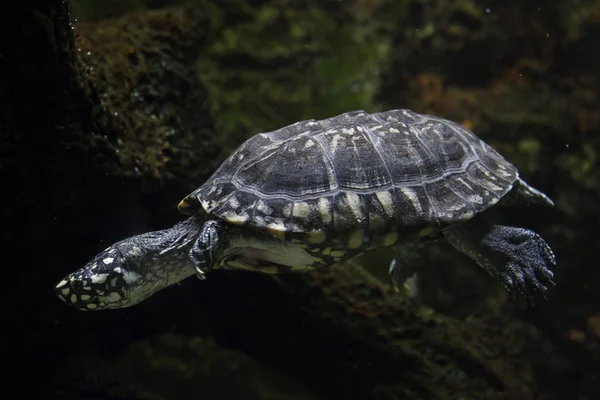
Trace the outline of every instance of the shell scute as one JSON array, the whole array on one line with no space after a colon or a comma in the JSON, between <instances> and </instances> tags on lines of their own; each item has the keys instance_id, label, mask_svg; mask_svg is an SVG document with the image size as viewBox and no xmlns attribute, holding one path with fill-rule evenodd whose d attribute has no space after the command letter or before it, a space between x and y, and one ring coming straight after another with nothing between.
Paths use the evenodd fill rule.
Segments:
<instances>
[{"instance_id":1,"label":"shell scute","mask_svg":"<svg viewBox=\"0 0 600 400\"><path fill-rule=\"evenodd\" d=\"M390 225L400 226L439 225L465 220L493 205L510 190L518 175L517 169L492 148L463 127L451 121L406 110L393 110L372 115L363 111L354 111L326 119L301 121L274 131L255 135L242 144L219 168L207 182L181 202L192 206L195 198L203 210L225 220L271 231L308 233L321 230L388 229Z\"/></svg>"}]
</instances>

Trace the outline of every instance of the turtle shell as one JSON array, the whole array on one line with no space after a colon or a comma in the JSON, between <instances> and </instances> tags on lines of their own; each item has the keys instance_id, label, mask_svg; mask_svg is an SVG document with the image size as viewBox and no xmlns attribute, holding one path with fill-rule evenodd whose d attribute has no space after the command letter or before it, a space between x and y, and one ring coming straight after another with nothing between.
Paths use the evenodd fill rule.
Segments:
<instances>
[{"instance_id":1,"label":"turtle shell","mask_svg":"<svg viewBox=\"0 0 600 400\"><path fill-rule=\"evenodd\" d=\"M234 224L242 224L272 232L299 233L344 229L387 229L391 226L441 226L466 220L493 205L510 190L518 175L517 169L493 149L462 126L447 120L406 110L393 110L372 114L361 111L348 112L328 119L301 121L274 131L255 135L242 144L203 185L186 197L178 206L181 211L188 214L201 210Z\"/></svg>"}]
</instances>

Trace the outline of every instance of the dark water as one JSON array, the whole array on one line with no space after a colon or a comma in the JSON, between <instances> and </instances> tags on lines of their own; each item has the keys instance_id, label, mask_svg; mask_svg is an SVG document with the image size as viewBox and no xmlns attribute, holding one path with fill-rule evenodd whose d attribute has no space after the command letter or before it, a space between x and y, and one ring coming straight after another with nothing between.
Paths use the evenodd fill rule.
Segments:
<instances>
[{"instance_id":1,"label":"dark water","mask_svg":"<svg viewBox=\"0 0 600 400\"><path fill-rule=\"evenodd\" d=\"M31 390L37 398L88 399L144 399L483 398L600 399L600 277L597 259L600 193L599 150L600 2L436 1L193 1L189 3L161 1L71 1L48 0L6 4L0 14L0 171L2 178L3 320L6 378L23 395ZM556 287L533 307L520 300L511 300L491 278L444 244L431 250L427 259L419 258L421 299L407 300L390 289L387 271L391 250L366 254L357 264L311 275L275 278L246 272L216 272L203 282L191 278L130 309L85 313L66 306L54 294L54 284L114 242L135 234L170 227L182 218L175 205L208 178L221 161L247 137L308 118L325 118L356 109L372 112L405 107L453 120L470 129L517 166L525 180L554 199L555 208L517 207L493 216L505 224L532 228L546 239L557 255Z\"/></svg>"}]
</instances>

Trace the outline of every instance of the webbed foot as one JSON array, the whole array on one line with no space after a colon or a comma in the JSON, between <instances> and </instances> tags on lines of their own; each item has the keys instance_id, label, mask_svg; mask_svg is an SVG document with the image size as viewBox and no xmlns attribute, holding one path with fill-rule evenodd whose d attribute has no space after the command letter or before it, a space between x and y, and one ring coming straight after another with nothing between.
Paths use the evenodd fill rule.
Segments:
<instances>
[{"instance_id":1,"label":"webbed foot","mask_svg":"<svg viewBox=\"0 0 600 400\"><path fill-rule=\"evenodd\" d=\"M556 264L555 256L547 243L535 232L522 228L497 225L489 225L478 222L469 222L460 226L452 227L445 232L445 236L449 243L475 261L501 283L510 294L518 294L524 297L531 303L537 294L544 298L544 294L551 287L555 286L554 277L552 270Z\"/></svg>"}]
</instances>

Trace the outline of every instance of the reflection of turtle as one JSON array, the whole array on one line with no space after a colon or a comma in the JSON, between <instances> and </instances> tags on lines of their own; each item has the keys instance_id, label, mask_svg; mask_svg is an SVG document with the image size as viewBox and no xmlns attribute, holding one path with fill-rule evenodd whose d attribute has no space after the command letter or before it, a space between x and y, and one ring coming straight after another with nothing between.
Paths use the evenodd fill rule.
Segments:
<instances>
[{"instance_id":1,"label":"reflection of turtle","mask_svg":"<svg viewBox=\"0 0 600 400\"><path fill-rule=\"evenodd\" d=\"M396 110L375 114L356 111L319 121L302 121L275 131L256 135L248 140L225 161L209 180L179 203L179 210L190 217L172 228L128 238L104 250L83 268L69 275L56 286L62 300L81 309L121 308L136 304L159 290L194 274L201 278L212 269L250 270L268 273L302 272L344 261L367 250L395 245L441 233L450 244L470 257L502 283L507 290L529 297L553 284L554 255L542 238L532 231L521 228L488 224L477 215L500 201L498 207L521 203L552 204L551 200L519 178L516 168L473 134L453 122L404 110ZM398 285L405 276L398 263L392 262L391 277Z\"/></svg>"}]
</instances>

